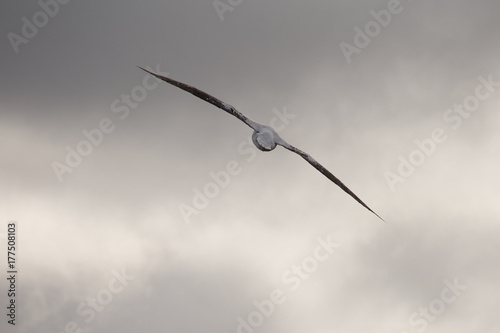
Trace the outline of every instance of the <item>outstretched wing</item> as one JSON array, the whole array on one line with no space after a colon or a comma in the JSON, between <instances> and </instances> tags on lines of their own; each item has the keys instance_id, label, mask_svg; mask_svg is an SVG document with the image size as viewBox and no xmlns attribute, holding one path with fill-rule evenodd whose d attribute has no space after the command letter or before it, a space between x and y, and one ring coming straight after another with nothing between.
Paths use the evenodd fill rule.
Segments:
<instances>
[{"instance_id":1,"label":"outstretched wing","mask_svg":"<svg viewBox=\"0 0 500 333\"><path fill-rule=\"evenodd\" d=\"M192 86L186 84L166 77L152 72L143 68L139 66L139 68L152 75L159 79L171 84L196 96L205 101L210 103L219 108L225 111L239 119L252 128L255 129L259 126L259 124L246 117L232 106L223 102L215 97L204 92Z\"/></svg>"},{"instance_id":2,"label":"outstretched wing","mask_svg":"<svg viewBox=\"0 0 500 333\"><path fill-rule=\"evenodd\" d=\"M293 146L289 144L282 139L280 139L278 144L291 151L299 155L307 161L319 171L329 179L352 197L359 203L383 221L386 222L370 208L356 195L344 184L336 177L334 175L308 154Z\"/></svg>"}]
</instances>

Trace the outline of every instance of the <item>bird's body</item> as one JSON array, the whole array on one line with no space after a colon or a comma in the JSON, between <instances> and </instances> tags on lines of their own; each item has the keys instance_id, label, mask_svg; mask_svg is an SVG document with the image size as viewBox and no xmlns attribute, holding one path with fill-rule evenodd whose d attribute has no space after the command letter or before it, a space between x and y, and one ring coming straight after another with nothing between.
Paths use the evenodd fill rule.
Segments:
<instances>
[{"instance_id":1,"label":"bird's body","mask_svg":"<svg viewBox=\"0 0 500 333\"><path fill-rule=\"evenodd\" d=\"M252 136L252 140L254 144L259 150L264 151L269 151L273 150L281 139L274 129L271 127L262 125L258 130L254 130Z\"/></svg>"},{"instance_id":2,"label":"bird's body","mask_svg":"<svg viewBox=\"0 0 500 333\"><path fill-rule=\"evenodd\" d=\"M271 151L279 145L299 155L303 158L334 183L347 193L363 206L378 217L385 222L382 218L371 209L346 186L336 177L308 154L289 144L279 136L277 132L272 127L260 124L250 119L237 110L232 106L196 88L183 83L152 72L140 67L143 70L159 79L178 87L204 100L225 111L239 119L253 129L252 140L255 146L262 151Z\"/></svg>"}]
</instances>

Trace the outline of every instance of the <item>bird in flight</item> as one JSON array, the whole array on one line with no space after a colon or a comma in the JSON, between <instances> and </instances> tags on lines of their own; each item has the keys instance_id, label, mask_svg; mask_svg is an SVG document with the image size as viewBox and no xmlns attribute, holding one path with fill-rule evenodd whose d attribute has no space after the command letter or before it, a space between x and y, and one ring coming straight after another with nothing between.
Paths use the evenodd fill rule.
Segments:
<instances>
[{"instance_id":1,"label":"bird in flight","mask_svg":"<svg viewBox=\"0 0 500 333\"><path fill-rule=\"evenodd\" d=\"M279 145L299 155L325 176L348 194L364 207L374 214L383 221L386 222L369 207L345 185L329 171L308 154L284 141L272 127L260 124L250 119L237 110L232 106L194 87L167 77L157 74L138 66L141 69L157 78L188 92L207 102L208 102L234 116L253 129L252 140L255 146L262 151L270 151Z\"/></svg>"}]
</instances>

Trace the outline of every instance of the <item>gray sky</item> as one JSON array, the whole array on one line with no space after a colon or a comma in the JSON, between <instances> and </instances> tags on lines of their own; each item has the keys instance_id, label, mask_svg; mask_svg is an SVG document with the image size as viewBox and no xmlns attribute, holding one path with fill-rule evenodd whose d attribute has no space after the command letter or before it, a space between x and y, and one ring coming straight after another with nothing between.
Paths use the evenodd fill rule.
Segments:
<instances>
[{"instance_id":1,"label":"gray sky","mask_svg":"<svg viewBox=\"0 0 500 333\"><path fill-rule=\"evenodd\" d=\"M9 2L1 5L0 154L0 234L2 271L6 272L6 237L8 221L17 221L17 313L15 330L2 313L1 329L23 332L134 332L142 331L231 333L236 332L440 332L498 332L499 285L499 167L500 45L498 41L500 3L496 1L322 1L115 1L59 2L45 1L28 3ZM281 136L321 162L389 223L384 224L298 156L279 148L270 153L259 152L249 141L251 130L232 116L180 90L147 76L137 65L164 73L215 95L258 122L279 127ZM8 284L2 279L1 303L6 305Z\"/></svg>"}]
</instances>

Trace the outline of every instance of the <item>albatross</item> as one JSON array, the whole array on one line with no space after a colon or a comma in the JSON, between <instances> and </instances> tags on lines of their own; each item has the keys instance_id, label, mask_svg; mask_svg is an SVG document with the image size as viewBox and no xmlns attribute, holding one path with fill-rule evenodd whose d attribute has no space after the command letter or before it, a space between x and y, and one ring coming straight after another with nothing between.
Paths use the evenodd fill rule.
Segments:
<instances>
[{"instance_id":1,"label":"albatross","mask_svg":"<svg viewBox=\"0 0 500 333\"><path fill-rule=\"evenodd\" d=\"M253 129L252 140L255 146L260 150L265 152L272 151L278 145L283 147L290 151L299 155L330 180L353 198L360 204L380 219L385 222L383 219L370 208L355 194L335 176L318 162L310 155L299 149L291 145L281 138L278 134L272 127L260 124L248 118L231 105L228 104L209 94L194 87L167 77L157 74L138 66L141 69L159 79L190 93L203 100L223 110L237 118Z\"/></svg>"}]
</instances>

